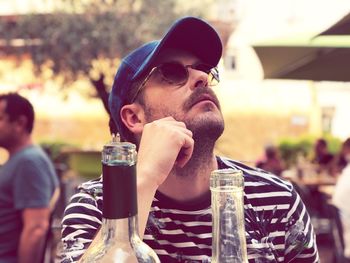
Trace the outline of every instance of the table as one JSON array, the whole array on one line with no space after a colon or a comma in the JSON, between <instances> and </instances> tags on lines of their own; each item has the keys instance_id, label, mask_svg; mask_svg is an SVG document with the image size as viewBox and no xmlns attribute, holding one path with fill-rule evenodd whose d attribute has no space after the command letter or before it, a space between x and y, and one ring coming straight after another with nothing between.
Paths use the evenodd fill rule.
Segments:
<instances>
[{"instance_id":1,"label":"table","mask_svg":"<svg viewBox=\"0 0 350 263\"><path fill-rule=\"evenodd\" d=\"M330 202L332 201L330 201L332 197L335 190L335 185L321 185L323 186L319 186L318 190L327 197L328 201Z\"/></svg>"},{"instance_id":2,"label":"table","mask_svg":"<svg viewBox=\"0 0 350 263\"><path fill-rule=\"evenodd\" d=\"M325 172L319 173L312 171L303 172L303 176L302 177L298 176L298 174L296 170L290 169L292 170L287 170L282 173L282 177L295 183L308 187L317 187L331 185L335 185L337 180L337 178Z\"/></svg>"},{"instance_id":3,"label":"table","mask_svg":"<svg viewBox=\"0 0 350 263\"><path fill-rule=\"evenodd\" d=\"M338 178L324 172L320 173L316 173L315 171L310 169L306 172L303 172L303 176L298 176L297 169L284 172L282 176L293 183L296 190L299 194L301 198L304 202L311 216L317 219L327 217L328 211L327 204L332 201L332 196L335 186L337 179Z\"/></svg>"},{"instance_id":4,"label":"table","mask_svg":"<svg viewBox=\"0 0 350 263\"><path fill-rule=\"evenodd\" d=\"M329 175L321 175L317 176L313 176L311 177L305 176L302 178L297 180L296 182L309 187L315 187L330 186L334 186L336 183L336 178Z\"/></svg>"}]
</instances>

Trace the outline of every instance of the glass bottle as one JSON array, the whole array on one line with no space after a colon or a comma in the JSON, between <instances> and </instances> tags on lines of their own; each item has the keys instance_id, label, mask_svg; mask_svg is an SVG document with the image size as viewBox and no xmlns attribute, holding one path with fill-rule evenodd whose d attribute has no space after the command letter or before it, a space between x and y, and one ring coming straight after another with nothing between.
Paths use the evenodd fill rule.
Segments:
<instances>
[{"instance_id":1,"label":"glass bottle","mask_svg":"<svg viewBox=\"0 0 350 263\"><path fill-rule=\"evenodd\" d=\"M212 216L212 263L243 263L248 262L244 222L244 202L243 195L244 181L242 171L231 169L223 169L219 170L216 170L211 173L210 181Z\"/></svg>"},{"instance_id":2,"label":"glass bottle","mask_svg":"<svg viewBox=\"0 0 350 263\"><path fill-rule=\"evenodd\" d=\"M91 262L110 263L114 262L123 263L138 263L136 262L149 263L160 262L159 258L153 250L140 239L138 232L137 209L136 169L136 149L135 145L127 142L121 142L113 136L113 141L104 145L102 153L103 183L103 217L100 232L95 239L83 256L79 262Z\"/></svg>"}]
</instances>

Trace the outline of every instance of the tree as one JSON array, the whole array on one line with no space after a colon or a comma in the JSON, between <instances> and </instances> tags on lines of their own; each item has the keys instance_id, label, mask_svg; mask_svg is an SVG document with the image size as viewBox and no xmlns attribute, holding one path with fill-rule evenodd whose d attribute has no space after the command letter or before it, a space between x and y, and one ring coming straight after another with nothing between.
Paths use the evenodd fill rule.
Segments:
<instances>
[{"instance_id":1,"label":"tree","mask_svg":"<svg viewBox=\"0 0 350 263\"><path fill-rule=\"evenodd\" d=\"M63 88L69 88L69 84L82 77L89 78L97 96L100 97L107 112L109 113L107 100L112 77L121 57L131 50L143 43L152 39L157 39L176 18L182 15L176 11L177 0L164 0L160 1L150 0L102 0L88 1L63 0L55 2L57 10L48 14L34 14L18 16L11 20L0 20L0 31L3 39L7 44L4 48L6 54L16 54L19 59L25 54L31 57L37 74L43 76L44 69L51 72L50 77L59 76L62 80ZM201 11L194 14L192 9L191 13L195 15L201 15Z\"/></svg>"}]
</instances>

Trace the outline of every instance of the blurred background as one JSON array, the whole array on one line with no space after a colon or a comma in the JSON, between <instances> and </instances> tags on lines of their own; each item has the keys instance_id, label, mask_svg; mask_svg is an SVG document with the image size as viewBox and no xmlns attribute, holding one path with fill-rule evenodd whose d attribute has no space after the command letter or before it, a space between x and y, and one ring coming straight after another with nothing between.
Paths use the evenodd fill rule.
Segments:
<instances>
[{"instance_id":1,"label":"blurred background","mask_svg":"<svg viewBox=\"0 0 350 263\"><path fill-rule=\"evenodd\" d=\"M221 75L221 84L216 90L221 102L227 128L215 147L217 153L253 165L266 158L265 151L270 146L276 147L284 164L283 168L286 177L295 177L295 173L306 162L311 162L315 156L314 146L317 139L323 138L327 141L330 152L335 155L339 153L343 141L350 136L350 85L349 72L342 73L349 67L348 61L339 65L328 64L319 59L320 55L329 55L339 51L350 52L350 37L332 38L320 34L335 24L350 12L350 2L346 0L172 0L156 1L152 0L0 0L0 93L15 91L26 97L33 103L37 118L34 133L34 139L45 148L55 162L62 182L69 185L65 190L61 210L79 182L100 176L100 152L104 143L109 140L107 99L116 70L123 56L144 42L160 38L169 25L177 18L189 15L204 18L216 28L220 35L224 46L224 52L219 67ZM5 152L0 152L0 164L5 162L7 157ZM317 65L326 65L325 69L318 69ZM332 229L328 229L324 231L329 236ZM349 58L347 53L340 57ZM333 61L341 61L339 56ZM297 72L308 72L303 75Z\"/></svg>"},{"instance_id":2,"label":"blurred background","mask_svg":"<svg viewBox=\"0 0 350 263\"><path fill-rule=\"evenodd\" d=\"M186 15L193 15L205 18L219 31L225 48L220 68L222 82L218 90L226 120L226 130L217 146L218 153L240 160L253 163L262 155L266 144L297 143L302 139L311 143L319 136L330 138L332 151L339 149L340 141L350 135L350 124L346 121L350 96L348 83L339 81L284 80L264 79L263 68L252 46L257 43L283 38L296 39L303 37L312 38L329 27L349 12L350 5L348 1L285 0L281 1L267 0L218 0L191 1L171 0L162 1L146 0L109 0L76 1L72 0L18 0L10 1L0 0L0 92L17 91L29 98L35 106L37 119L34 136L39 142L71 144L89 150L99 150L109 137L107 122L108 114L104 105L120 60L126 53L145 41L161 37L166 28L177 18Z\"/></svg>"}]
</instances>

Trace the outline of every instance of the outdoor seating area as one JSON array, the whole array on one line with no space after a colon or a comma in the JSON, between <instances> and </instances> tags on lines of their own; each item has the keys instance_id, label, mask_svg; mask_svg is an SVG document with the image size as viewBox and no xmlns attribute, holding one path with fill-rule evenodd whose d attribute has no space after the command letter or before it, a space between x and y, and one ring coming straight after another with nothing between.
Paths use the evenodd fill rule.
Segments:
<instances>
[{"instance_id":1,"label":"outdoor seating area","mask_svg":"<svg viewBox=\"0 0 350 263\"><path fill-rule=\"evenodd\" d=\"M343 263L347 262L344 256L344 243L342 223L340 222L339 209L332 203L332 197L334 193L338 175L336 176L324 170L321 173L318 166L310 162L304 160L302 167L296 165L282 171L280 176L286 180L291 182L305 204L311 218L317 238L317 242L320 254L325 262ZM90 179L98 178L100 174L101 165L100 161L101 153L97 151L81 151L63 148L62 154L66 156L67 164L57 164L57 172L61 178L61 194L56 206L53 217L46 255L47 262L54 262L57 253L61 248L62 244L60 243L61 231L61 221L65 207L68 205L70 197L74 194L78 185L83 182ZM83 166L77 164L84 163L87 159L90 164L83 170L79 169Z\"/></svg>"},{"instance_id":2,"label":"outdoor seating area","mask_svg":"<svg viewBox=\"0 0 350 263\"><path fill-rule=\"evenodd\" d=\"M302 178L298 177L296 169L293 171L287 170L283 172L282 177L291 182L305 204L308 211L311 217L311 221L315 230L319 252L323 262L336 263L346 262L344 256L344 250L343 231L339 215L339 210L332 202L332 197L334 193L337 178L329 174L325 173L319 174L309 168L304 172Z\"/></svg>"},{"instance_id":3,"label":"outdoor seating area","mask_svg":"<svg viewBox=\"0 0 350 263\"><path fill-rule=\"evenodd\" d=\"M135 262L143 260L156 263L219 262L251 263L262 262L350 263L350 121L350 3L345 0L306 1L283 0L209 0L205 2L180 0L155 1L103 0L74 1L58 0L17 0L6 2L0 0L0 102L0 263L28 262L34 263L101 262Z\"/></svg>"},{"instance_id":4,"label":"outdoor seating area","mask_svg":"<svg viewBox=\"0 0 350 263\"><path fill-rule=\"evenodd\" d=\"M319 138L309 142L305 141L287 143L288 147L283 143L277 146L269 146L265 148L265 157L257 162L257 166L275 174L288 181L292 184L302 200L310 216L316 234L318 247L323 262L346 262L345 252L344 229L341 214L346 212L343 207L348 207L348 190L347 186L348 174L348 167L346 159L350 150L350 139L340 142L336 142L330 139ZM337 150L330 151L330 145L338 144Z\"/></svg>"}]
</instances>

